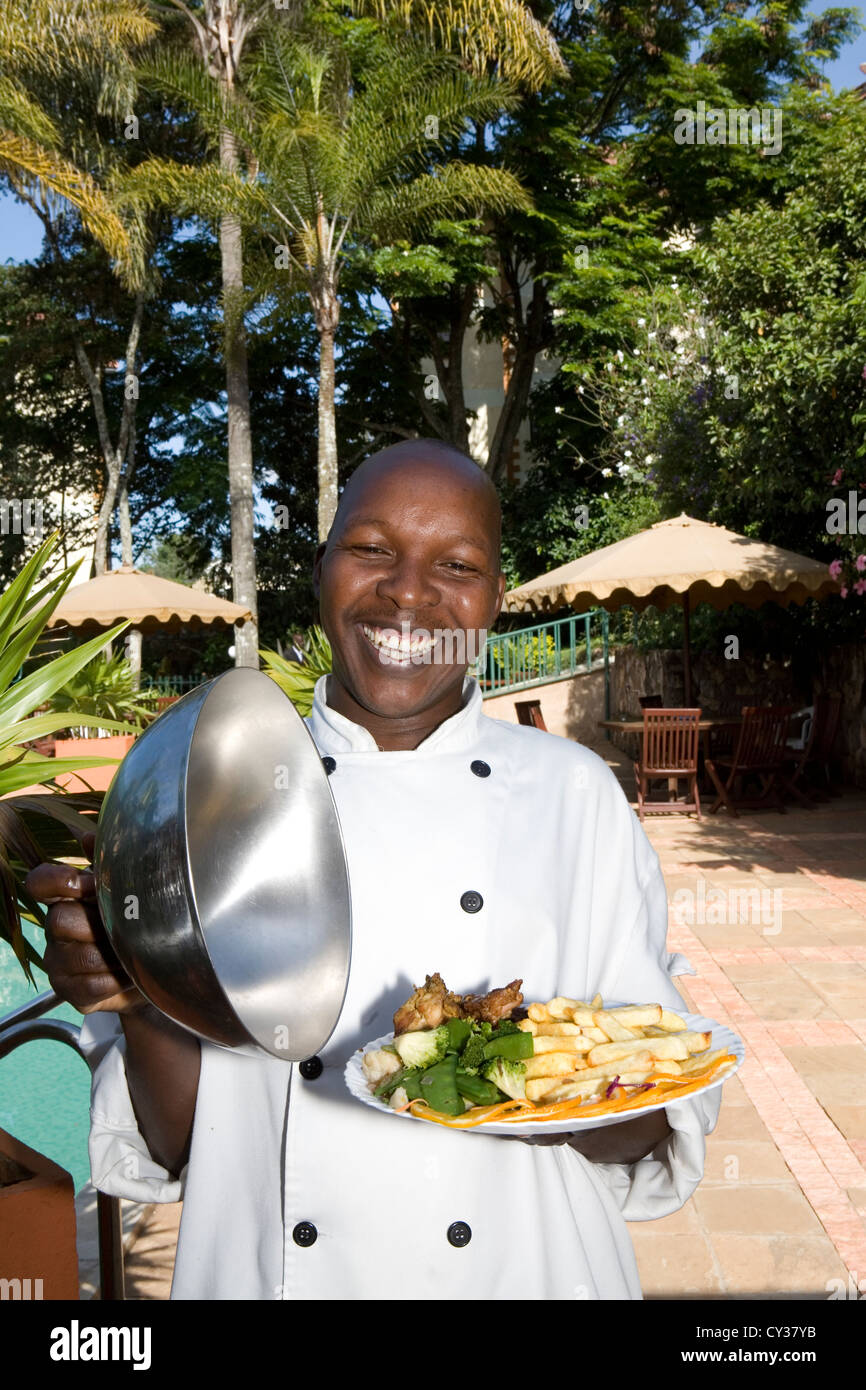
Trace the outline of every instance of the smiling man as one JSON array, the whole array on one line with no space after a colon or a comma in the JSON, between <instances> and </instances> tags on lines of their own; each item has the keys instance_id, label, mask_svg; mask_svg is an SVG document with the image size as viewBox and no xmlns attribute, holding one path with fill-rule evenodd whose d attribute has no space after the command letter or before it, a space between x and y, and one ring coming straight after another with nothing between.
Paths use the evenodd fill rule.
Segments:
<instances>
[{"instance_id":1,"label":"smiling man","mask_svg":"<svg viewBox=\"0 0 866 1390\"><path fill-rule=\"evenodd\" d=\"M391 1031L393 1013L424 977L437 971L460 993L482 991L520 976L535 999L561 994L683 1007L671 977L688 964L666 953L667 903L657 858L608 767L588 749L533 729L488 719L467 666L502 602L498 502L490 481L471 459L432 441L411 441L377 453L351 476L314 574L322 621L333 648L333 673L318 682L308 728L326 764L345 842L352 896L353 950L346 1000L335 1032L318 1056L296 1066L232 1054L184 1034L143 1000L105 954L94 906L66 901L51 908L47 962L53 987L88 1015L82 1032L94 1071L91 1143L93 1181L104 1191L144 1201L185 1200L172 1297L225 1299L640 1298L640 1286L626 1222L666 1215L684 1202L702 1176L704 1137L718 1116L718 1091L606 1128L536 1144L388 1117L353 1100L342 1081L347 1060L361 1045ZM40 900L92 896L91 876L43 865L29 883Z\"/></svg>"}]
</instances>

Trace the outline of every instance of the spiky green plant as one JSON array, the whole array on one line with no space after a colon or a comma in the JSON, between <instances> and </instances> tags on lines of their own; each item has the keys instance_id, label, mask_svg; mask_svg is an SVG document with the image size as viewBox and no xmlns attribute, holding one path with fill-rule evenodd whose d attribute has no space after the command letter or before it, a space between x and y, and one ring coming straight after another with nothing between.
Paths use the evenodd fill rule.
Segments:
<instances>
[{"instance_id":1,"label":"spiky green plant","mask_svg":"<svg viewBox=\"0 0 866 1390\"><path fill-rule=\"evenodd\" d=\"M285 692L303 717L311 714L315 684L321 676L330 674L332 667L332 653L329 641L320 626L313 626L307 630L305 637L305 662L293 664L271 649L260 649L260 655L264 663L264 670Z\"/></svg>"},{"instance_id":2,"label":"spiky green plant","mask_svg":"<svg viewBox=\"0 0 866 1390\"><path fill-rule=\"evenodd\" d=\"M45 705L106 645L129 625L121 623L91 641L36 668L25 676L21 673L56 606L69 587L77 567L71 566L43 580L39 579L59 545L59 534L54 532L38 548L0 598L0 937L9 943L32 984L32 965L41 965L41 957L23 934L22 919L42 925L45 911L23 887L27 871L45 859L80 855L81 835L94 828L94 816L101 802L100 794L76 795L57 790L33 795L12 795L29 786L50 783L60 773L79 771L99 765L116 764L117 759L93 756L59 759L41 756L26 745L69 726L69 712L44 711ZM131 724L85 713L75 713L75 725L121 733L136 732Z\"/></svg>"},{"instance_id":3,"label":"spiky green plant","mask_svg":"<svg viewBox=\"0 0 866 1390\"><path fill-rule=\"evenodd\" d=\"M137 727L141 727L153 717L151 712L138 698L131 665L123 654L119 652L107 657L101 652L57 691L49 702L53 711L82 714L112 720L127 720ZM82 726L75 720L70 720L69 728L74 730Z\"/></svg>"}]
</instances>

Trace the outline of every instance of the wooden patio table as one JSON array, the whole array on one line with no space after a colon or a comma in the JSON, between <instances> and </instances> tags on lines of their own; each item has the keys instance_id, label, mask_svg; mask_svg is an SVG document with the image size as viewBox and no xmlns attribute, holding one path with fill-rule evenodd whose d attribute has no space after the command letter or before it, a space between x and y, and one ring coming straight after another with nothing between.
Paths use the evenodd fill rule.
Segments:
<instances>
[{"instance_id":1,"label":"wooden patio table","mask_svg":"<svg viewBox=\"0 0 866 1390\"><path fill-rule=\"evenodd\" d=\"M726 727L738 728L742 723L742 715L726 715L724 716L702 716L698 723L698 728L701 734L702 753L705 761L710 754L710 732ZM609 731L618 730L626 733L638 735L642 734L644 726L643 717L639 719L613 719L597 721L599 727ZM673 796L675 785L669 783L669 790ZM706 786L706 778L702 777L703 786Z\"/></svg>"}]
</instances>

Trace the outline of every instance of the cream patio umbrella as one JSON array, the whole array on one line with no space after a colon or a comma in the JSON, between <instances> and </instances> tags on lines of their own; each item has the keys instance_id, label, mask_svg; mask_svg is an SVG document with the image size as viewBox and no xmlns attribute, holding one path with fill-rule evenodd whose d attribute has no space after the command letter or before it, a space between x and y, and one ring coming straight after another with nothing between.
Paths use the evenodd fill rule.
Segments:
<instances>
[{"instance_id":1,"label":"cream patio umbrella","mask_svg":"<svg viewBox=\"0 0 866 1390\"><path fill-rule=\"evenodd\" d=\"M138 570L133 566L122 565L117 569L70 588L56 608L49 622L49 627L67 625L87 635L126 619L131 623L133 632L151 634L157 631L176 631L183 627L198 628L215 624L231 626L251 618L250 610L206 592ZM138 662L132 662L137 676L140 665L140 641L132 648L138 652Z\"/></svg>"},{"instance_id":2,"label":"cream patio umbrella","mask_svg":"<svg viewBox=\"0 0 866 1390\"><path fill-rule=\"evenodd\" d=\"M505 594L504 612L551 612L567 607L580 611L598 605L611 613L628 604L640 612L651 605L663 610L681 604L684 616L684 678L686 706L692 702L689 639L689 613L702 601L721 611L735 602L754 609L769 601L784 606L811 598L820 599L841 590L826 564L682 514L572 561Z\"/></svg>"}]
</instances>

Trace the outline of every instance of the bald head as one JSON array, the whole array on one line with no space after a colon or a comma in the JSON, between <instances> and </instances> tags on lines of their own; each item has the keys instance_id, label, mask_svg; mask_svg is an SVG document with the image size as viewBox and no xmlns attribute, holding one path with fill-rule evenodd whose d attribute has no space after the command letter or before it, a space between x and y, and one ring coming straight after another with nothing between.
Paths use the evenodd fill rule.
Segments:
<instances>
[{"instance_id":1,"label":"bald head","mask_svg":"<svg viewBox=\"0 0 866 1390\"><path fill-rule=\"evenodd\" d=\"M494 563L498 566L501 540L501 508L495 486L481 467L467 455L443 441L428 439L402 441L377 452L362 462L351 475L340 498L328 542L340 532L342 524L348 515L375 502L377 492L391 492L391 484L397 482L402 490L429 495L431 508L443 489L457 489L462 493L474 528L486 537Z\"/></svg>"}]
</instances>

